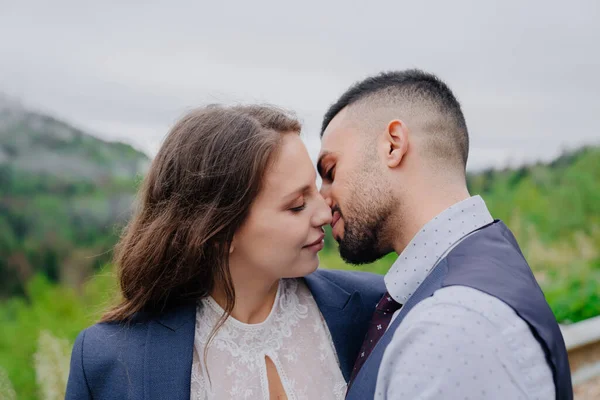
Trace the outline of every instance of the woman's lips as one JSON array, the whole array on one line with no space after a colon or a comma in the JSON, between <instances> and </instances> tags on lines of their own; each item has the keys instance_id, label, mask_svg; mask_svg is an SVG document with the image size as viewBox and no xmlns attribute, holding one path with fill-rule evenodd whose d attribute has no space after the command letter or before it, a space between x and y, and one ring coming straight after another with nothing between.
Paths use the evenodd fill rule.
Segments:
<instances>
[{"instance_id":1,"label":"woman's lips","mask_svg":"<svg viewBox=\"0 0 600 400\"><path fill-rule=\"evenodd\" d=\"M311 243L303 247L308 247L316 245L322 242L325 236L323 232L319 237L318 239Z\"/></svg>"},{"instance_id":2,"label":"woman's lips","mask_svg":"<svg viewBox=\"0 0 600 400\"><path fill-rule=\"evenodd\" d=\"M323 249L324 245L324 237L325 237L324 233L322 233L317 240L303 247L306 249L313 250L311 251L317 252Z\"/></svg>"}]
</instances>

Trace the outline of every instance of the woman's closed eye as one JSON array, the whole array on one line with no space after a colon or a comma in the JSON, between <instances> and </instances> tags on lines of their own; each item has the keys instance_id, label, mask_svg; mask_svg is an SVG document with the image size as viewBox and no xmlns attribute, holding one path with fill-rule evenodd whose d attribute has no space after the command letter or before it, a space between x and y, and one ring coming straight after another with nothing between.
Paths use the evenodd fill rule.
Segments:
<instances>
[{"instance_id":1,"label":"woman's closed eye","mask_svg":"<svg viewBox=\"0 0 600 400\"><path fill-rule=\"evenodd\" d=\"M303 201L301 205L294 207L290 208L289 210L295 213L299 212L305 209L306 205L307 204Z\"/></svg>"}]
</instances>

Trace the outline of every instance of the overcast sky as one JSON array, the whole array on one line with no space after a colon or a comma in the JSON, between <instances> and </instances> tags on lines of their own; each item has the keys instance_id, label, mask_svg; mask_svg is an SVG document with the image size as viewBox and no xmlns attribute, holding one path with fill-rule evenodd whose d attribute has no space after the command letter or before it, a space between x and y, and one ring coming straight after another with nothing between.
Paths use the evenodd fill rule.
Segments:
<instances>
[{"instance_id":1,"label":"overcast sky","mask_svg":"<svg viewBox=\"0 0 600 400\"><path fill-rule=\"evenodd\" d=\"M553 158L564 149L600 141L600 1L468 1L278 1L83 1L21 1L0 0L0 91L19 98L30 107L50 113L106 139L119 139L153 155L170 126L187 110L198 105L217 102L269 102L295 110L304 124L304 136L313 157L318 153L318 131L324 110L353 82L380 71L418 67L437 74L449 84L463 106L471 136L470 170Z\"/></svg>"}]
</instances>

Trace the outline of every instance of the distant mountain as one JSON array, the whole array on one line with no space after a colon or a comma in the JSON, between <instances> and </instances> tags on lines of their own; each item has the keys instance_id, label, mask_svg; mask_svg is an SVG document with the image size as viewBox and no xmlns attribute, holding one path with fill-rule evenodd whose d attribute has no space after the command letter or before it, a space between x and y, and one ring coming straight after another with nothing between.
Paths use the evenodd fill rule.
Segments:
<instances>
[{"instance_id":1,"label":"distant mountain","mask_svg":"<svg viewBox=\"0 0 600 400\"><path fill-rule=\"evenodd\" d=\"M28 111L18 102L0 94L0 165L10 165L16 169L37 174L50 175L66 180L90 180L98 183L113 179L131 179L138 175L143 175L149 163L148 156L123 143L103 141L52 117Z\"/></svg>"},{"instance_id":2,"label":"distant mountain","mask_svg":"<svg viewBox=\"0 0 600 400\"><path fill-rule=\"evenodd\" d=\"M54 280L62 280L77 285L96 268L108 261L119 230L131 213L137 184L147 170L150 160L146 155L123 143L104 141L53 117L30 111L17 101L0 94L0 298L24 292L24 286L32 275L40 272Z\"/></svg>"}]
</instances>

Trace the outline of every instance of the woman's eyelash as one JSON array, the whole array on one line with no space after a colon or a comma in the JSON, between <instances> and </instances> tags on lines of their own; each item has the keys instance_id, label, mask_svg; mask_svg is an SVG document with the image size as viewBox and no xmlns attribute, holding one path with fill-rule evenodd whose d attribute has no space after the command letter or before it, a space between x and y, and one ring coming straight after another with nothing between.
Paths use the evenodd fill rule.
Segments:
<instances>
[{"instance_id":1,"label":"woman's eyelash","mask_svg":"<svg viewBox=\"0 0 600 400\"><path fill-rule=\"evenodd\" d=\"M295 212L299 212L305 209L306 205L306 203L301 204L303 205L297 207L291 208L290 207L290 211Z\"/></svg>"}]
</instances>

